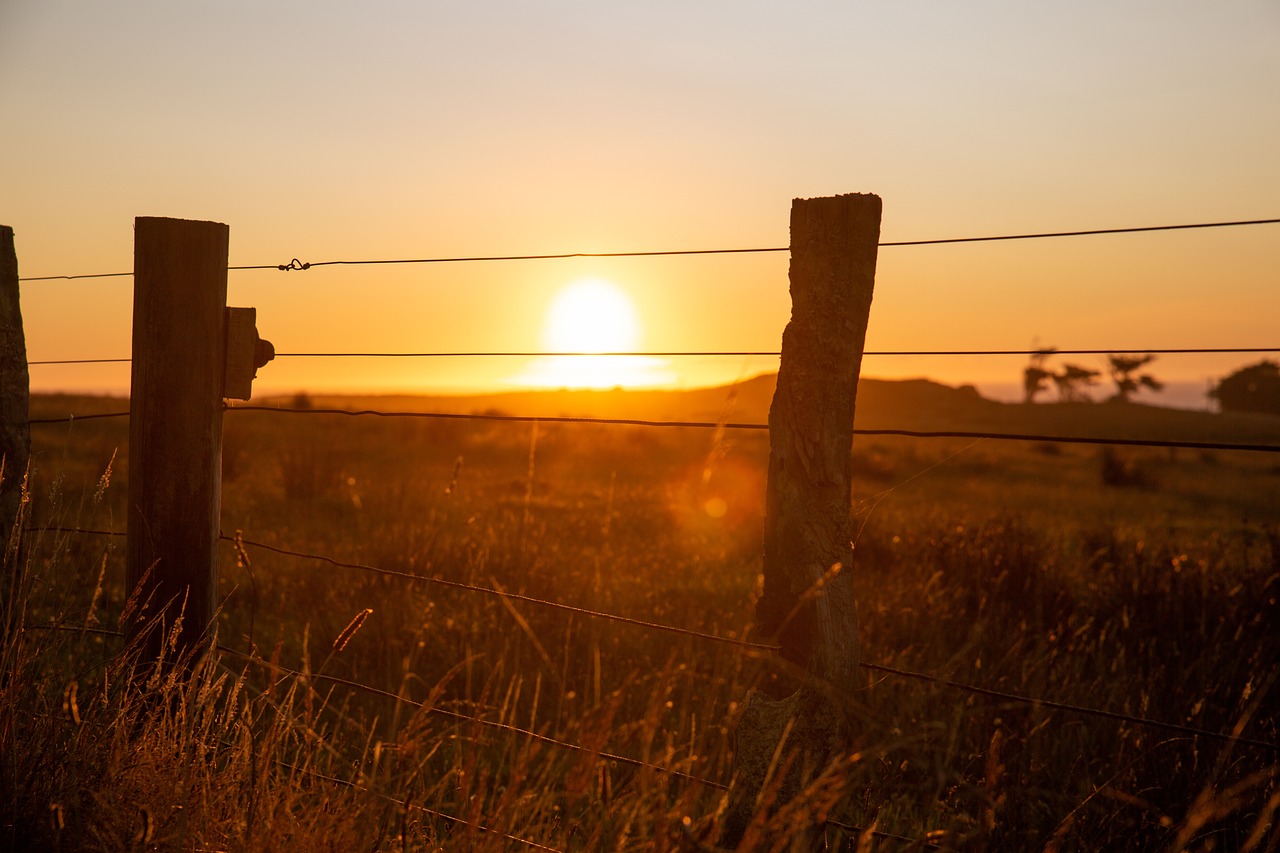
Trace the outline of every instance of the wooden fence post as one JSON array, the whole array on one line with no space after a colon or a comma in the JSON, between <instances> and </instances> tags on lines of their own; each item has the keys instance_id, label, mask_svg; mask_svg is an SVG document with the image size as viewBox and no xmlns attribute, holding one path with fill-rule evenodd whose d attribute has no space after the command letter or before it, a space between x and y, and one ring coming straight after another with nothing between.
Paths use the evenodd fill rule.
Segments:
<instances>
[{"instance_id":1,"label":"wooden fence post","mask_svg":"<svg viewBox=\"0 0 1280 853\"><path fill-rule=\"evenodd\" d=\"M851 574L851 444L856 392L873 290L882 204L877 195L852 194L794 201L791 213L791 319L783 335L781 364L769 418L770 454L766 500L763 592L757 606L758 631L779 645L783 662L775 679L748 694L737 726L733 778L719 844L736 848L752 823L773 843L787 837L791 849L805 849L822 841L822 828L796 799L809 783L850 755L853 731L848 707L859 685L856 613ZM779 814L789 802L799 807L783 825Z\"/></svg>"},{"instance_id":2,"label":"wooden fence post","mask_svg":"<svg viewBox=\"0 0 1280 853\"><path fill-rule=\"evenodd\" d=\"M0 225L0 460L0 534L3 538L2 548L6 557L0 587L0 620L12 617L11 609L15 601L22 567L18 545L22 533L14 528L21 520L21 504L30 450L29 377L20 302L20 289L13 228Z\"/></svg>"},{"instance_id":3,"label":"wooden fence post","mask_svg":"<svg viewBox=\"0 0 1280 853\"><path fill-rule=\"evenodd\" d=\"M226 300L229 230L225 224L141 216L135 220L134 298L128 484L127 586L139 608L126 626L131 639L139 640L144 663L168 654L163 643L178 619L182 619L174 652L184 654L206 641L215 608L220 496L222 404L226 358Z\"/></svg>"}]
</instances>

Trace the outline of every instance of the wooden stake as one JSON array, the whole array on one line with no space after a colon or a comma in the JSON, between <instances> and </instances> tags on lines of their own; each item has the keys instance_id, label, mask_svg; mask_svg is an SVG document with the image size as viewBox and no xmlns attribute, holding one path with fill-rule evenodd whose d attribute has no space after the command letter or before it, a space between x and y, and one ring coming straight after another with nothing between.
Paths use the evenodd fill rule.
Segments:
<instances>
[{"instance_id":1,"label":"wooden stake","mask_svg":"<svg viewBox=\"0 0 1280 853\"><path fill-rule=\"evenodd\" d=\"M22 496L27 471L30 447L29 379L20 301L20 289L13 228L0 225L0 461L0 532L6 557L0 587L0 621L15 614L11 612L22 568L19 549Z\"/></svg>"},{"instance_id":2,"label":"wooden stake","mask_svg":"<svg viewBox=\"0 0 1280 853\"><path fill-rule=\"evenodd\" d=\"M754 819L766 839L789 838L792 849L804 849L821 841L821 826L805 817L797 798L810 782L851 752L852 730L848 710L859 684L856 612L849 566L851 559L851 450L856 391L873 290L881 210L879 196L854 194L792 202L790 278L793 314L783 336L781 366L769 417L770 443L764 552L764 589L756 612L761 633L780 645L783 664L774 680L748 695L737 727L733 782L720 844L736 848ZM784 827L770 819L789 804L801 808Z\"/></svg>"},{"instance_id":3,"label":"wooden stake","mask_svg":"<svg viewBox=\"0 0 1280 853\"><path fill-rule=\"evenodd\" d=\"M137 604L127 628L132 638L141 636L143 661L189 652L206 640L215 607L220 496L222 407L226 353L225 317L229 229L225 224L140 216L135 222L134 309L128 499L127 585ZM164 648L164 640L179 618L181 626L173 652Z\"/></svg>"}]
</instances>

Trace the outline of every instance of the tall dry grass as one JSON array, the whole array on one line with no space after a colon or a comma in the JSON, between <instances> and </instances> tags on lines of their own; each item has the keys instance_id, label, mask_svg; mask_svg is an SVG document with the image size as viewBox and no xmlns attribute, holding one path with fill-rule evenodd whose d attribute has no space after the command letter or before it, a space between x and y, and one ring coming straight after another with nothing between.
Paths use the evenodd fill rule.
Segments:
<instances>
[{"instance_id":1,"label":"tall dry grass","mask_svg":"<svg viewBox=\"0 0 1280 853\"><path fill-rule=\"evenodd\" d=\"M751 437L709 448L706 435L541 427L534 443L528 429L269 420L228 421L242 455L226 490L223 526L254 539L418 575L417 583L229 545L224 553L219 645L187 668L148 671L141 691L119 632L126 609L118 540L43 532L26 544L22 591L6 624L0 688L0 846L15 849L508 850L535 844L566 850L692 849L714 837L715 816L728 782L734 714L763 663L729 646L431 585L432 577L497 588L724 636L746 636L758 567L765 444ZM1105 485L1095 454L885 443L859 451L874 463L857 484L855 571L866 660L972 684L1277 742L1280 732L1274 681L1280 656L1280 543L1274 474L1240 459L1144 458L1161 489L1149 494ZM1267 750L1012 702L877 674L849 702L862 724L857 751L778 821L833 820L901 838L829 828L829 843L868 849L948 848L1006 850L1275 850L1278 759ZM102 476L106 437L47 438L35 489L33 526L107 526L123 516L119 484ZM290 496L278 449L300 445L300 429L314 448L316 491Z\"/></svg>"}]
</instances>

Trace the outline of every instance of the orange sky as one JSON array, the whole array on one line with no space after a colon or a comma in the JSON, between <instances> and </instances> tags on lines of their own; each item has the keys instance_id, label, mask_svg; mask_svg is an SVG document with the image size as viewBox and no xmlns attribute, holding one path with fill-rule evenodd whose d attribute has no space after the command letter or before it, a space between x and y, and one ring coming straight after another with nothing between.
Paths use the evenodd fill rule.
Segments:
<instances>
[{"instance_id":1,"label":"orange sky","mask_svg":"<svg viewBox=\"0 0 1280 853\"><path fill-rule=\"evenodd\" d=\"M785 246L791 198L872 191L884 197L884 240L1280 217L1280 8L1272 1L1048 4L924 2L869 9L846 3L587 3L419 4L82 2L5 0L0 10L0 222L15 227L22 276L129 271L135 215L215 219L231 226L231 263ZM868 349L1152 348L1280 345L1280 225L1208 231L881 250ZM639 350L776 350L789 310L785 254L231 272L231 304L257 306L261 331L283 352L538 350L545 347L544 320L558 292L582 278L608 279L631 298L639 319ZM129 279L23 283L23 305L31 360L128 356L131 295ZM283 358L262 371L258 391L471 389L517 381L531 366L516 359L356 360ZM1023 358L912 359L867 358L865 376L929 375L949 382L1017 382ZM727 381L776 368L771 358L672 359L655 372L682 387ZM128 366L32 367L34 389L125 389ZM1158 376L1200 383L1261 356L1161 357Z\"/></svg>"}]
</instances>

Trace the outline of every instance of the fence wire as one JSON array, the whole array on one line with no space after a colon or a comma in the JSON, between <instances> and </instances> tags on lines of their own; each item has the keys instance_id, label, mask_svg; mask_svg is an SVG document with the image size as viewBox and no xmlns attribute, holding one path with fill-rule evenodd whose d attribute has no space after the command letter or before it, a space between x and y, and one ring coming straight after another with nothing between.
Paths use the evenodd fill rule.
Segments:
<instances>
[{"instance_id":1,"label":"fence wire","mask_svg":"<svg viewBox=\"0 0 1280 853\"><path fill-rule=\"evenodd\" d=\"M602 750L593 749L516 726L456 712L413 700L405 696L359 682L321 673L305 673L275 664L253 655L219 645L219 650L249 661L257 665L283 675L293 677L305 677L315 680L321 680L363 692L367 694L400 702L436 716L440 716L462 723L469 723L530 738L563 750L597 755L602 759L635 768L649 770L717 790L728 790L728 785L698 777L688 773Z\"/></svg>"},{"instance_id":2,"label":"fence wire","mask_svg":"<svg viewBox=\"0 0 1280 853\"><path fill-rule=\"evenodd\" d=\"M465 420L530 423L557 423L666 428L717 429L747 431L768 431L768 423L661 420L560 416L508 415L473 413L422 412L238 405L225 407L225 411L238 413L255 412L278 414L423 419ZM1280 453L1280 445L1260 443L1218 442L1028 433L1002 433L978 431L941 430L873 429L855 427L851 432L856 436L895 436L928 439L937 438L987 439L1006 441L1224 451ZM130 412L115 412L47 418L28 419L30 425L69 424L84 420L129 418Z\"/></svg>"},{"instance_id":3,"label":"fence wire","mask_svg":"<svg viewBox=\"0 0 1280 853\"><path fill-rule=\"evenodd\" d=\"M330 557L268 546L242 538L243 545L255 547L294 557L328 563L337 566L399 578L407 581L445 586L575 613L579 615L693 637L705 641L729 645L753 653L774 653L780 650L778 646L753 642L566 605L558 602L482 587L336 560ZM1144 718L1117 712L1015 694L887 666L858 662L863 669L934 683L965 692L1017 703L1126 722L1147 727L1161 728L1218 740L1241 743L1280 753L1280 745L1236 735ZM222 539L235 541L234 537L223 535Z\"/></svg>"},{"instance_id":4,"label":"fence wire","mask_svg":"<svg viewBox=\"0 0 1280 853\"><path fill-rule=\"evenodd\" d=\"M313 778L343 787L351 788L398 805L407 811L411 810L418 811L451 824L465 827L482 833L495 835L501 838L535 850L546 851L550 853L564 853L564 851L494 829L490 827L457 817L380 792L354 782L329 775L307 768L302 768L281 760L275 760L276 765L298 773L303 773Z\"/></svg>"},{"instance_id":5,"label":"fence wire","mask_svg":"<svg viewBox=\"0 0 1280 853\"><path fill-rule=\"evenodd\" d=\"M730 790L727 784L609 752L584 746L516 726L488 720L421 703L404 696L359 682L321 673L306 673L276 664L257 656L218 644L217 650L279 674L295 678L307 678L313 681L325 681L418 708L429 714L441 716L462 723L469 723L526 737L563 750L594 755L599 759L639 769L645 769L718 791ZM405 802L350 782L319 774L324 779L357 788L409 808L416 808L443 819L469 826L483 832L493 832L509 839L541 849L549 849L528 841L424 807L410 805ZM59 624L34 624L23 626L23 630L42 630L102 636L123 640L126 635L118 630ZM869 830L835 820L827 820L829 825L846 831L909 844L923 844L929 850L937 846L917 839L876 830ZM123 533L66 528L42 528L50 530L123 536ZM314 773L278 761L288 769Z\"/></svg>"},{"instance_id":6,"label":"fence wire","mask_svg":"<svg viewBox=\"0 0 1280 853\"><path fill-rule=\"evenodd\" d=\"M781 357L781 352L776 350L684 351L614 351L594 352L576 351L554 352L541 351L391 352L281 352L275 358L530 358L534 357L555 358L583 357L587 358L610 357ZM1213 348L1111 349L1056 349L918 350L866 350L861 354L866 357L1052 356L1057 355L1144 355L1189 354L1244 354L1280 352L1280 347L1217 347ZM77 362L47 362L52 363L81 363Z\"/></svg>"},{"instance_id":7,"label":"fence wire","mask_svg":"<svg viewBox=\"0 0 1280 853\"><path fill-rule=\"evenodd\" d=\"M301 358L408 358L435 359L476 358L669 357L689 357L698 358L721 357L781 357L781 351L750 350L728 351L686 351L615 351L595 352L573 351L431 351L409 352L276 352L274 359ZM1100 355L1233 354L1260 354L1280 352L1280 347L1217 347L1213 348L1079 349L985 350L871 350L862 352L864 357L909 357ZM130 363L132 358L116 358L66 359L28 361L28 366L105 364L110 363Z\"/></svg>"},{"instance_id":8,"label":"fence wire","mask_svg":"<svg viewBox=\"0 0 1280 853\"><path fill-rule=\"evenodd\" d=\"M1161 729L1223 742L1237 743L1280 754L1280 744L1243 736L1238 733L1222 732L1096 708L1002 691L900 668L860 661L859 666L870 671L942 686L962 692L1015 703L1122 722L1144 727ZM672 633L736 647L749 654L772 654L780 649L776 646L757 643L577 607L534 597L337 560L330 557L268 546L241 538L242 545L268 550L280 554L398 578L405 581L438 585L494 596L502 597L559 610L568 610L580 615ZM120 536L126 535L118 532L71 528L42 528L65 532L95 535ZM51 630L58 626L27 626ZM221 535L222 540L236 542L235 538ZM351 686L366 687L353 682Z\"/></svg>"},{"instance_id":9,"label":"fence wire","mask_svg":"<svg viewBox=\"0 0 1280 853\"><path fill-rule=\"evenodd\" d=\"M581 258L647 257L790 252L790 246L771 247L608 252L600 253L579 252L546 254L347 260L304 262L294 258L288 263L227 266L229 271L268 270L301 271L324 266L429 264L475 262L550 260ZM901 247L1075 237L1279 224L1280 218L1206 222L1186 224L1029 233L879 242L878 247ZM20 281L68 280L133 276L132 272L22 277Z\"/></svg>"},{"instance_id":10,"label":"fence wire","mask_svg":"<svg viewBox=\"0 0 1280 853\"><path fill-rule=\"evenodd\" d=\"M305 408L278 406L239 405L227 407L228 412L260 412L273 414L422 419L471 420L543 424L557 423L668 428L717 429L752 431L768 431L768 423L677 420L661 420L564 416L504 415L499 414L393 411L367 409ZM1237 443L1080 436L1022 433L1004 433L973 431L930 431L899 429L875 429L853 428L853 435L876 436L900 436L918 438L951 438L984 439L1030 442L1130 446L1208 450L1233 450L1270 453L1280 452L1280 445L1253 443Z\"/></svg>"},{"instance_id":11,"label":"fence wire","mask_svg":"<svg viewBox=\"0 0 1280 853\"><path fill-rule=\"evenodd\" d=\"M338 567L356 570L394 578L408 582L432 585L485 595L557 610L591 618L597 618L647 629L693 637L706 641L766 652L777 651L779 647L731 638L595 610L513 592L420 575L364 564L340 560L327 556L293 550L247 539L220 534L221 540L233 542L240 541L246 546L286 556L322 562Z\"/></svg>"},{"instance_id":12,"label":"fence wire","mask_svg":"<svg viewBox=\"0 0 1280 853\"><path fill-rule=\"evenodd\" d=\"M105 419L126 418L130 417L130 412L120 412L102 413L79 415L74 414L60 417L44 418L34 418L27 420L30 425L73 423L79 421Z\"/></svg>"},{"instance_id":13,"label":"fence wire","mask_svg":"<svg viewBox=\"0 0 1280 853\"><path fill-rule=\"evenodd\" d=\"M219 650L293 678L308 677L312 680L322 680L415 707L430 714L442 716L460 722L470 723L529 738L563 750L593 755L600 759L635 768L648 770L722 792L731 789L727 784L609 752L584 746L545 735L523 728L426 705L395 693L358 682L334 676L315 673L309 674L283 667L253 655L220 646ZM917 845L920 840L871 829L868 834L874 837ZM854 833L867 833L864 828L829 819L829 825ZM927 848L934 849L934 845L925 843Z\"/></svg>"}]
</instances>

